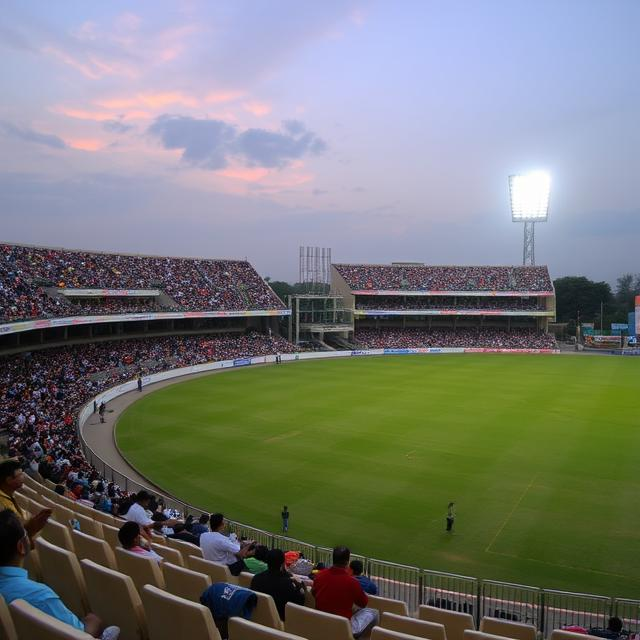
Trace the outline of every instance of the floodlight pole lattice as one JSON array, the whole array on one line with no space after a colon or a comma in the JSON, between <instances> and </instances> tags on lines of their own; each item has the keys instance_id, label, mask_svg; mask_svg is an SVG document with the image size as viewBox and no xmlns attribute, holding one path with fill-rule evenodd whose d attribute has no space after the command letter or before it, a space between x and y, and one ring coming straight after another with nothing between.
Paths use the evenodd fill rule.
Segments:
<instances>
[{"instance_id":1,"label":"floodlight pole lattice","mask_svg":"<svg viewBox=\"0 0 640 640\"><path fill-rule=\"evenodd\" d=\"M535 266L535 222L531 221L524 221L523 262L523 266Z\"/></svg>"}]
</instances>

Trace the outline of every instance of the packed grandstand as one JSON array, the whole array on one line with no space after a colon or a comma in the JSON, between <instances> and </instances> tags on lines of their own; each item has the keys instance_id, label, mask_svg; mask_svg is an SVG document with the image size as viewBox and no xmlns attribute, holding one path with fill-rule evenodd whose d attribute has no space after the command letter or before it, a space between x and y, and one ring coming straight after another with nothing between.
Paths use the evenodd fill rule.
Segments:
<instances>
[{"instance_id":1,"label":"packed grandstand","mask_svg":"<svg viewBox=\"0 0 640 640\"><path fill-rule=\"evenodd\" d=\"M126 514L133 501L132 493L105 470L95 467L84 457L76 420L80 409L103 391L137 377L199 364L297 352L301 348L282 337L287 309L248 261L137 256L0 244L0 327L3 333L0 349L0 427L7 436L6 454L21 458L28 473L59 489L71 500L116 519ZM553 286L546 267L452 267L356 265L335 265L335 290L342 293L357 313L345 341L355 349L415 349L436 347L512 350L554 350L556 341L545 329L555 310ZM60 333L60 327L45 325L44 319L86 318L88 326L85 333ZM181 325L163 322L163 313L214 311L221 314L204 322L185 313ZM92 316L114 316L100 332ZM141 324L121 314L153 313ZM21 333L13 332L23 321L36 321Z\"/></svg>"}]
</instances>

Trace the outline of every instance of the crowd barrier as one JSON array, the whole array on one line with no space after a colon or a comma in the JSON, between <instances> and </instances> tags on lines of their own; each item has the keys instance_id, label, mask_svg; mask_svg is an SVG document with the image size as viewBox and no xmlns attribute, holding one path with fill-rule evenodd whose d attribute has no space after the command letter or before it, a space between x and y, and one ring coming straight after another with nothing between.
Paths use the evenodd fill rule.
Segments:
<instances>
[{"instance_id":1,"label":"crowd barrier","mask_svg":"<svg viewBox=\"0 0 640 640\"><path fill-rule=\"evenodd\" d=\"M602 596L547 589L430 570L366 557L353 552L352 557L362 560L367 574L378 584L380 596L407 602L410 613L417 611L419 605L424 604L471 614L478 626L481 617L492 617L533 624L545 638L550 636L552 630L572 625L591 627L606 627L609 616L616 615L623 619L624 629L635 634L640 633L640 600ZM135 481L108 465L87 445L82 436L82 428L88 417L93 413L94 405L92 400L84 406L78 416L77 425L79 438L84 455L108 481L112 481L128 491L146 490L162 496L167 507L197 517L205 511L157 489ZM235 521L229 521L229 529L239 537L246 537L266 546L298 551L313 562L331 563L331 549L260 529ZM477 352L481 350L459 349L379 349L333 352L281 354L282 361L359 356ZM275 362L275 356L260 357L210 363L168 371L142 378L145 385L190 374L242 366ZM96 403L105 402L137 388L137 380L131 380L106 391L95 397ZM534 353L549 351L529 350Z\"/></svg>"}]
</instances>

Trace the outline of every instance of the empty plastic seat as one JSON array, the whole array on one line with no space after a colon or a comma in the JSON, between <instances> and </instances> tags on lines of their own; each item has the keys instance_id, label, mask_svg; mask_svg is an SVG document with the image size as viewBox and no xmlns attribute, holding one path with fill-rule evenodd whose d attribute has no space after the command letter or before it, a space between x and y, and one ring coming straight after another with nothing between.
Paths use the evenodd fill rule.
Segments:
<instances>
[{"instance_id":1,"label":"empty plastic seat","mask_svg":"<svg viewBox=\"0 0 640 640\"><path fill-rule=\"evenodd\" d=\"M94 537L102 539L103 537L103 532L101 523L90 517L79 512L74 512L73 519L77 520L80 526L80 531Z\"/></svg>"},{"instance_id":2,"label":"empty plastic seat","mask_svg":"<svg viewBox=\"0 0 640 640\"><path fill-rule=\"evenodd\" d=\"M164 561L162 565L162 569L165 581L167 591L183 598L196 602L200 602L200 597L208 587L212 584L211 579L208 575Z\"/></svg>"},{"instance_id":3,"label":"empty plastic seat","mask_svg":"<svg viewBox=\"0 0 640 640\"><path fill-rule=\"evenodd\" d=\"M426 605L420 605L419 610L419 619L437 623L444 625L448 640L464 640L464 632L467 630L474 630L475 628L473 617L469 614L461 612L457 612Z\"/></svg>"},{"instance_id":4,"label":"empty plastic seat","mask_svg":"<svg viewBox=\"0 0 640 640\"><path fill-rule=\"evenodd\" d=\"M163 574L157 562L151 558L119 548L115 548L115 553L118 570L131 577L140 593L144 585L149 584L164 590L165 584Z\"/></svg>"},{"instance_id":5,"label":"empty plastic seat","mask_svg":"<svg viewBox=\"0 0 640 640\"><path fill-rule=\"evenodd\" d=\"M444 625L408 617L386 612L381 615L380 627L422 638L426 638L430 640L447 640Z\"/></svg>"},{"instance_id":6,"label":"empty plastic seat","mask_svg":"<svg viewBox=\"0 0 640 640\"><path fill-rule=\"evenodd\" d=\"M367 606L378 610L380 615L387 612L402 616L410 616L406 602L399 600L392 599L379 596L368 595L368 602Z\"/></svg>"},{"instance_id":7,"label":"empty plastic seat","mask_svg":"<svg viewBox=\"0 0 640 640\"><path fill-rule=\"evenodd\" d=\"M169 562L176 565L184 566L184 563L182 555L178 550L163 544L152 543L151 547L153 551L162 557L164 561Z\"/></svg>"},{"instance_id":8,"label":"empty plastic seat","mask_svg":"<svg viewBox=\"0 0 640 640\"><path fill-rule=\"evenodd\" d=\"M54 545L41 538L37 538L36 543L41 568L43 580L61 599L66 606L79 618L83 618L89 610L86 587L78 560L74 553Z\"/></svg>"},{"instance_id":9,"label":"empty plastic seat","mask_svg":"<svg viewBox=\"0 0 640 640\"><path fill-rule=\"evenodd\" d=\"M19 507L23 510L29 510L29 504L30 496L27 495L16 490L13 495L14 498Z\"/></svg>"},{"instance_id":10,"label":"empty plastic seat","mask_svg":"<svg viewBox=\"0 0 640 640\"><path fill-rule=\"evenodd\" d=\"M259 592L255 592L257 597L257 604L251 616L251 620L256 623L275 629L284 630L284 625L279 616L279 614L272 596Z\"/></svg>"},{"instance_id":11,"label":"empty plastic seat","mask_svg":"<svg viewBox=\"0 0 640 640\"><path fill-rule=\"evenodd\" d=\"M78 560L85 559L90 559L97 563L112 569L117 569L115 557L113 550L104 540L86 534L80 531L73 530L71 533L73 544Z\"/></svg>"},{"instance_id":12,"label":"empty plastic seat","mask_svg":"<svg viewBox=\"0 0 640 640\"><path fill-rule=\"evenodd\" d=\"M176 640L176 638L196 638L200 640L220 640L220 635L215 625L209 608L147 584L142 590L141 595L148 623L149 640Z\"/></svg>"},{"instance_id":13,"label":"empty plastic seat","mask_svg":"<svg viewBox=\"0 0 640 640\"><path fill-rule=\"evenodd\" d=\"M202 550L197 546L187 542L170 538L166 538L166 542L167 546L179 550L183 557L184 565L189 567L189 556L203 557Z\"/></svg>"},{"instance_id":14,"label":"empty plastic seat","mask_svg":"<svg viewBox=\"0 0 640 640\"><path fill-rule=\"evenodd\" d=\"M38 550L34 548L25 558L23 567L28 573L29 578L33 580L38 582L42 581L42 572L40 564L39 556L37 551Z\"/></svg>"},{"instance_id":15,"label":"empty plastic seat","mask_svg":"<svg viewBox=\"0 0 640 640\"><path fill-rule=\"evenodd\" d=\"M407 634L393 630L377 626L372 629L370 636L370 640L417 640L417 636Z\"/></svg>"},{"instance_id":16,"label":"empty plastic seat","mask_svg":"<svg viewBox=\"0 0 640 640\"><path fill-rule=\"evenodd\" d=\"M9 606L17 634L20 639L55 640L92 640L92 636L60 621L55 618L44 613L23 600L18 599L13 601Z\"/></svg>"},{"instance_id":17,"label":"empty plastic seat","mask_svg":"<svg viewBox=\"0 0 640 640\"><path fill-rule=\"evenodd\" d=\"M239 586L246 588L250 588L251 582L253 578L254 574L247 572L241 572L237 577Z\"/></svg>"},{"instance_id":18,"label":"empty plastic seat","mask_svg":"<svg viewBox=\"0 0 640 640\"><path fill-rule=\"evenodd\" d=\"M105 624L119 626L121 630L120 640L146 640L147 634L146 619L139 594L131 578L117 571L103 567L90 560L85 559L80 562L85 580L90 608L92 612L99 616Z\"/></svg>"},{"instance_id":19,"label":"empty plastic seat","mask_svg":"<svg viewBox=\"0 0 640 640\"><path fill-rule=\"evenodd\" d=\"M194 556L189 556L188 566L193 570L209 575L213 584L220 582L226 582L232 584L238 584L238 580L236 576L232 576L227 565L220 563L207 560L206 559Z\"/></svg>"},{"instance_id":20,"label":"empty plastic seat","mask_svg":"<svg viewBox=\"0 0 640 640\"><path fill-rule=\"evenodd\" d=\"M596 640L596 636L587 635L561 630L553 630L551 636L551 640Z\"/></svg>"},{"instance_id":21,"label":"empty plastic seat","mask_svg":"<svg viewBox=\"0 0 640 640\"><path fill-rule=\"evenodd\" d=\"M107 525L109 524L102 524L103 539L114 549L121 545L118 537L119 529L118 527Z\"/></svg>"},{"instance_id":22,"label":"empty plastic seat","mask_svg":"<svg viewBox=\"0 0 640 640\"><path fill-rule=\"evenodd\" d=\"M536 640L536 627L531 624L522 623L489 617L483 617L480 622L479 630L486 633L511 638L517 640Z\"/></svg>"},{"instance_id":23,"label":"empty plastic seat","mask_svg":"<svg viewBox=\"0 0 640 640\"><path fill-rule=\"evenodd\" d=\"M239 617L234 617L229 619L228 624L229 640L307 640L301 636L270 628L263 626L252 621L249 621Z\"/></svg>"},{"instance_id":24,"label":"empty plastic seat","mask_svg":"<svg viewBox=\"0 0 640 640\"><path fill-rule=\"evenodd\" d=\"M479 631L471 630L466 630L464 633L465 640L503 640L505 636L499 636Z\"/></svg>"},{"instance_id":25,"label":"empty plastic seat","mask_svg":"<svg viewBox=\"0 0 640 640\"><path fill-rule=\"evenodd\" d=\"M299 635L310 640L353 640L349 619L343 617L315 610L289 602L286 606L285 613L285 631Z\"/></svg>"},{"instance_id":26,"label":"empty plastic seat","mask_svg":"<svg viewBox=\"0 0 640 640\"><path fill-rule=\"evenodd\" d=\"M73 552L74 550L73 544L69 527L54 520L49 519L42 530L41 535L43 538L55 545Z\"/></svg>"},{"instance_id":27,"label":"empty plastic seat","mask_svg":"<svg viewBox=\"0 0 640 640\"><path fill-rule=\"evenodd\" d=\"M14 624L9 609L4 599L0 594L0 637L4 640L18 640Z\"/></svg>"}]
</instances>

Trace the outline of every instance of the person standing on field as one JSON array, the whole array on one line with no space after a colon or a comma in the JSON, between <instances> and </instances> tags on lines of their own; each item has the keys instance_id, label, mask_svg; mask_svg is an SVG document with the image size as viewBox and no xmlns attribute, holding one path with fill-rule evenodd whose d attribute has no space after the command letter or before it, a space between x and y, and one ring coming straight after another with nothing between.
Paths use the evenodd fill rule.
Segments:
<instances>
[{"instance_id":1,"label":"person standing on field","mask_svg":"<svg viewBox=\"0 0 640 640\"><path fill-rule=\"evenodd\" d=\"M455 518L455 506L454 502L450 502L448 505L446 520L446 532L452 532L454 524Z\"/></svg>"},{"instance_id":2,"label":"person standing on field","mask_svg":"<svg viewBox=\"0 0 640 640\"><path fill-rule=\"evenodd\" d=\"M282 521L282 529L283 533L284 533L288 532L288 528L289 514L288 508L285 504L281 513Z\"/></svg>"}]
</instances>

